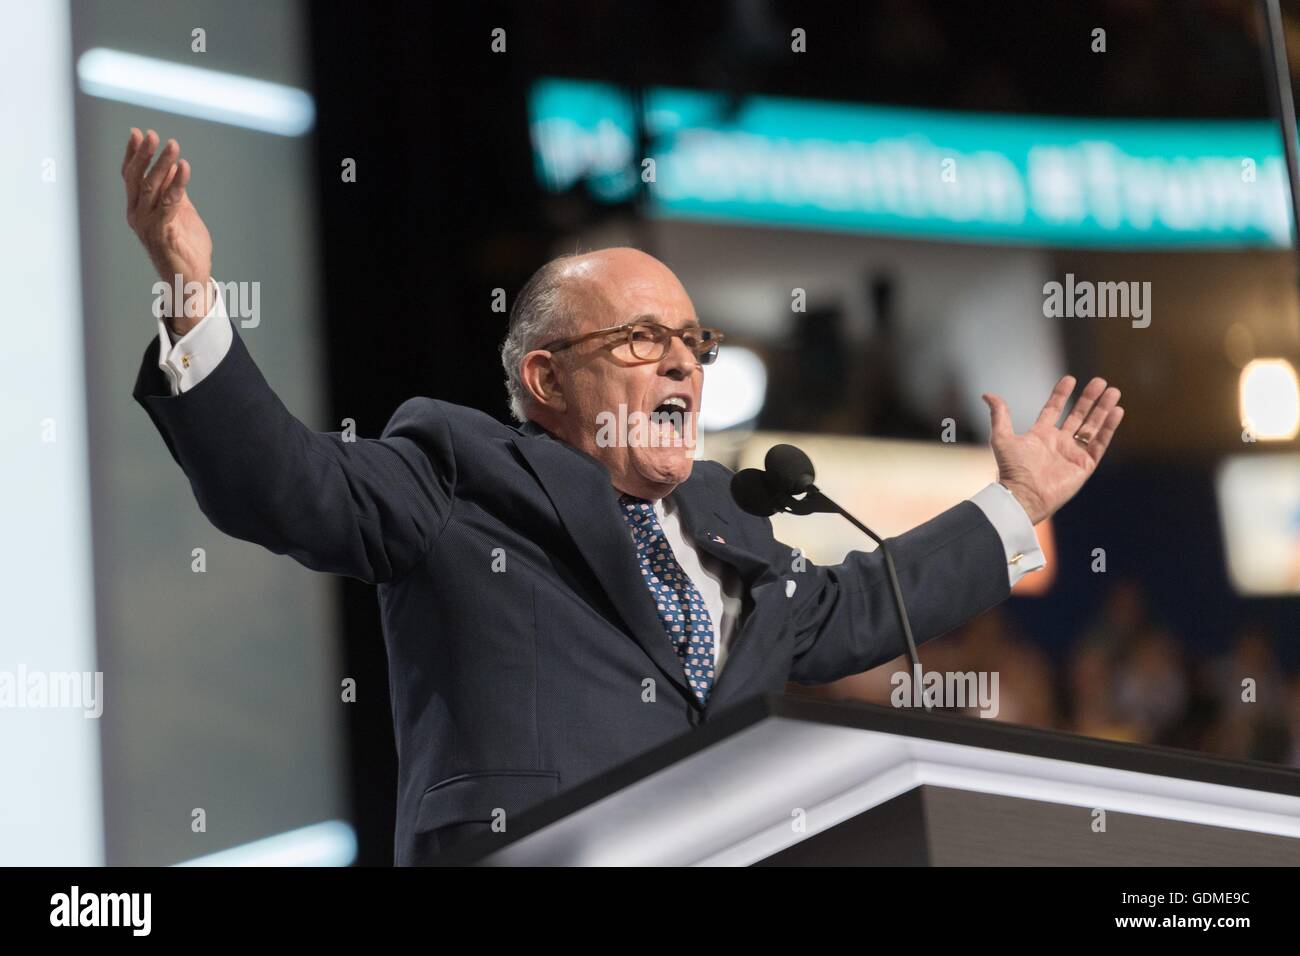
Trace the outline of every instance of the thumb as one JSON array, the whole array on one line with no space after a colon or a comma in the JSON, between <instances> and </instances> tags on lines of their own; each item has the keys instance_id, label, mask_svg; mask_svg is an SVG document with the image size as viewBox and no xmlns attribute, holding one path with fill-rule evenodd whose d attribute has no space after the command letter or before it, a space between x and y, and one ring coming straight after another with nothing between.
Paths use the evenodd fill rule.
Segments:
<instances>
[{"instance_id":1,"label":"thumb","mask_svg":"<svg viewBox=\"0 0 1300 956\"><path fill-rule=\"evenodd\" d=\"M1012 437L1014 433L1011 423L1009 411L1004 401L998 396L992 393L984 393L982 398L989 408L992 437L997 440Z\"/></svg>"}]
</instances>

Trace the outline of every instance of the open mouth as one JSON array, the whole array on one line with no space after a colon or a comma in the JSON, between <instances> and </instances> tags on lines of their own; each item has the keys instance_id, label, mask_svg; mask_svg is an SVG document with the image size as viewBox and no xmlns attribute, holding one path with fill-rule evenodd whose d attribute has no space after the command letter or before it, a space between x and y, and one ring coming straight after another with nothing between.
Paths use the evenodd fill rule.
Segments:
<instances>
[{"instance_id":1,"label":"open mouth","mask_svg":"<svg viewBox=\"0 0 1300 956\"><path fill-rule=\"evenodd\" d=\"M666 398L652 409L649 415L649 422L658 429L661 444L677 445L690 443L694 432L692 402L688 396L674 395Z\"/></svg>"},{"instance_id":2,"label":"open mouth","mask_svg":"<svg viewBox=\"0 0 1300 956\"><path fill-rule=\"evenodd\" d=\"M681 396L671 396L655 407L651 414L652 420L658 421L665 420L672 421L674 415L677 422L682 422L689 411L689 401Z\"/></svg>"}]
</instances>

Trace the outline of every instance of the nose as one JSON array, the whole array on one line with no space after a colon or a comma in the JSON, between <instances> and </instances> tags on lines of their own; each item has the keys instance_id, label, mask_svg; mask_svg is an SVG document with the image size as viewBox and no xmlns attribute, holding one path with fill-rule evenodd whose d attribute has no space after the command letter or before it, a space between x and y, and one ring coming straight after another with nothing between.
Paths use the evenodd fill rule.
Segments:
<instances>
[{"instance_id":1,"label":"nose","mask_svg":"<svg viewBox=\"0 0 1300 956\"><path fill-rule=\"evenodd\" d=\"M672 336L669 341L668 349L660 364L660 371L677 381L687 378L697 369L701 367L696 354L687 347L681 336Z\"/></svg>"}]
</instances>

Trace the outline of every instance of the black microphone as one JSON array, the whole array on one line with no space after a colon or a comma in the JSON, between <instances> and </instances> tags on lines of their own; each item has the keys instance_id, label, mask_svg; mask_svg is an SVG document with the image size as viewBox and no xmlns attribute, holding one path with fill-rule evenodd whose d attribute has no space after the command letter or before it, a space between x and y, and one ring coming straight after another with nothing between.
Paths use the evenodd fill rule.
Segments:
<instances>
[{"instance_id":1,"label":"black microphone","mask_svg":"<svg viewBox=\"0 0 1300 956\"><path fill-rule=\"evenodd\" d=\"M742 509L750 514L761 517L769 517L783 507L784 500L787 496L773 489L766 473L760 469L748 468L734 474L730 487L733 498Z\"/></svg>"},{"instance_id":2,"label":"black microphone","mask_svg":"<svg viewBox=\"0 0 1300 956\"><path fill-rule=\"evenodd\" d=\"M821 492L815 484L815 470L809 457L800 449L790 444L779 444L770 448L765 457L765 470L746 468L734 475L730 487L734 500L745 512L766 518L778 512L796 514L829 513L839 514L877 543L882 553L914 677L921 672L919 658L892 556L884 539ZM932 706L922 695L927 710Z\"/></svg>"},{"instance_id":3,"label":"black microphone","mask_svg":"<svg viewBox=\"0 0 1300 956\"><path fill-rule=\"evenodd\" d=\"M815 472L811 461L803 451L794 446L784 444L771 447L765 457L766 470L753 468L744 469L734 475L731 484L732 497L743 510L758 517L769 517L778 512L801 514L820 513L836 513L838 507L821 495L814 485Z\"/></svg>"},{"instance_id":4,"label":"black microphone","mask_svg":"<svg viewBox=\"0 0 1300 956\"><path fill-rule=\"evenodd\" d=\"M773 486L792 496L802 494L813 485L815 478L815 471L810 458L800 449L790 444L779 444L770 448L766 454L764 463L766 471L772 480Z\"/></svg>"}]
</instances>

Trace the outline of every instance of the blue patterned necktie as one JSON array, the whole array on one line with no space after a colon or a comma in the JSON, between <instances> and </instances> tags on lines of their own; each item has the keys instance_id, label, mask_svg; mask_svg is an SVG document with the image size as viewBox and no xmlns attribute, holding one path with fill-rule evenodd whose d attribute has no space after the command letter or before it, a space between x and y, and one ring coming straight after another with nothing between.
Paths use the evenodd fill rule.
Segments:
<instances>
[{"instance_id":1,"label":"blue patterned necktie","mask_svg":"<svg viewBox=\"0 0 1300 956\"><path fill-rule=\"evenodd\" d=\"M714 631L711 617L697 588L678 563L650 502L623 494L619 500L626 521L631 529L643 578L655 602L659 617L683 667L689 685L699 701L704 704L714 680Z\"/></svg>"}]
</instances>

